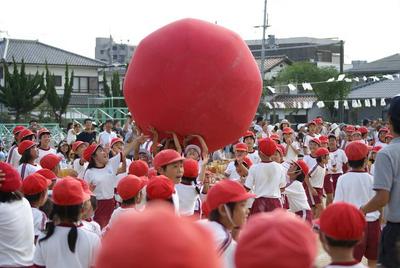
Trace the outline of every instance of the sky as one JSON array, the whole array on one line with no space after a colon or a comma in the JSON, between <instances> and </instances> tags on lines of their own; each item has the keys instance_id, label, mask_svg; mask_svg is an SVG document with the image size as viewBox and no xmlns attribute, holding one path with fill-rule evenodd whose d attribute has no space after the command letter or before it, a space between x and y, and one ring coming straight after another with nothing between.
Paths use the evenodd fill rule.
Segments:
<instances>
[{"instance_id":1,"label":"sky","mask_svg":"<svg viewBox=\"0 0 400 268\"><path fill-rule=\"evenodd\" d=\"M0 37L37 40L75 53L94 58L96 37L107 37L111 34L115 41L136 45L147 35L166 24L182 18L195 18L219 24L236 32L244 39L262 39L262 29L253 26L262 25L263 17L264 0L133 0L129 1L115 0L110 1L100 0L71 0L67 1L55 0L0 0L0 32ZM267 12L270 26L267 30L267 34L273 34L278 38L303 36L325 38L336 37L345 41L345 63L349 63L353 60L363 60L372 61L400 52L400 0L268 0Z\"/></svg>"}]
</instances>

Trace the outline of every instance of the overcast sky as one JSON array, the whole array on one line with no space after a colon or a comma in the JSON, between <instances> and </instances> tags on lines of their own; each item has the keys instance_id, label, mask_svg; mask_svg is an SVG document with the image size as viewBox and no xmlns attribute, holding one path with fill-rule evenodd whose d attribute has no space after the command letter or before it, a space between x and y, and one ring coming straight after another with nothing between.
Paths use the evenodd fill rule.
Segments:
<instances>
[{"instance_id":1,"label":"overcast sky","mask_svg":"<svg viewBox=\"0 0 400 268\"><path fill-rule=\"evenodd\" d=\"M136 44L145 36L163 25L178 19L189 17L215 22L238 33L245 39L258 39L262 37L262 30L253 27L262 24L264 0L134 0L128 1L114 0L110 1L74 0L65 1L53 0L20 0L0 0L0 31L8 31L8 38L38 39L42 42L86 56L94 57L95 37L107 37L111 34L117 42L121 41ZM277 38L305 36L314 37L337 37L345 41L345 62L348 63L352 60L374 60L400 52L400 0L268 0L269 27L266 34L274 34ZM5 37L4 32L0 36Z\"/></svg>"}]
</instances>

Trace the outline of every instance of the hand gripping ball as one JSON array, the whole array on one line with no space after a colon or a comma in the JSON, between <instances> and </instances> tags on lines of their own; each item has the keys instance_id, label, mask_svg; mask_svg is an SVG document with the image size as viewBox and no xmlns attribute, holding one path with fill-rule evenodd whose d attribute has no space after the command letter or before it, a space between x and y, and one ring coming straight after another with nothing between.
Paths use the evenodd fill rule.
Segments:
<instances>
[{"instance_id":1,"label":"hand gripping ball","mask_svg":"<svg viewBox=\"0 0 400 268\"><path fill-rule=\"evenodd\" d=\"M148 130L149 126L153 127L160 133L160 139L167 136L165 132L174 131L182 138L190 134L197 134L203 136L211 152L239 139L248 128L255 114L260 99L262 84L258 67L250 51L244 41L235 33L223 27L196 19L183 19L167 25L150 34L142 40L136 49L132 60L127 71L124 87L124 96L129 109L136 123L145 134L150 134Z\"/></svg>"}]
</instances>

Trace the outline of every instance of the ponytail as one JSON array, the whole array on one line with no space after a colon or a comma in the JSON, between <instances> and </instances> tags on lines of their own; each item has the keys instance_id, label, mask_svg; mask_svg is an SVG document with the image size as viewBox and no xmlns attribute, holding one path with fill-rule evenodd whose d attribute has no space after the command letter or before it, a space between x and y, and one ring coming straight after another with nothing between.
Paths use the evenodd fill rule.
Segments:
<instances>
[{"instance_id":1,"label":"ponytail","mask_svg":"<svg viewBox=\"0 0 400 268\"><path fill-rule=\"evenodd\" d=\"M76 225L75 225L73 226L72 226L68 234L68 245L70 250L74 253L75 251L78 234Z\"/></svg>"}]
</instances>

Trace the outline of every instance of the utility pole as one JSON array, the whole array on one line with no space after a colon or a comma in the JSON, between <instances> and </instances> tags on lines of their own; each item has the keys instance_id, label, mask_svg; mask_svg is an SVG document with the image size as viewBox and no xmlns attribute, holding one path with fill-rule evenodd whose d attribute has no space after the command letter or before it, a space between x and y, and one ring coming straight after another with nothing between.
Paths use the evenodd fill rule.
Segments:
<instances>
[{"instance_id":1,"label":"utility pole","mask_svg":"<svg viewBox=\"0 0 400 268\"><path fill-rule=\"evenodd\" d=\"M262 40L261 59L261 63L260 70L263 83L263 87L264 85L264 70L265 52L265 42L266 28L268 27L267 22L267 0L265 0L264 4L264 8L263 25L263 33Z\"/></svg>"}]
</instances>

